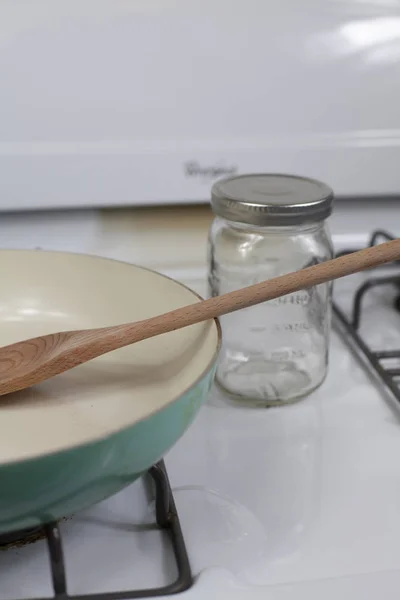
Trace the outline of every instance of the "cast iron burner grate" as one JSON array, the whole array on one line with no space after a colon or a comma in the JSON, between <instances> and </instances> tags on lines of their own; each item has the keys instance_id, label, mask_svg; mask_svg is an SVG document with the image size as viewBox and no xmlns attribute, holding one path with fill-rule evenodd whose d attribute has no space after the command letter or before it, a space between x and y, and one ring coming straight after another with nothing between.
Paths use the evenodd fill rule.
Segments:
<instances>
[{"instance_id":1,"label":"cast iron burner grate","mask_svg":"<svg viewBox=\"0 0 400 600\"><path fill-rule=\"evenodd\" d=\"M400 402L400 367L390 368L385 367L385 361L392 359L400 361L400 349L388 350L372 350L360 333L360 326L363 301L366 294L372 289L383 286L394 285L400 290L400 273L399 275L383 276L372 276L359 286L354 295L352 310L352 314L349 319L335 301L333 304L333 310L341 329L345 332L352 347L356 348L357 352L367 363L373 373L393 396L396 400ZM373 246L380 241L390 241L396 238L385 231L377 230L372 235L370 239L369 246ZM400 292L395 301L394 309L400 311ZM341 252L339 255L349 254L356 249Z\"/></svg>"},{"instance_id":2,"label":"cast iron burner grate","mask_svg":"<svg viewBox=\"0 0 400 600\"><path fill-rule=\"evenodd\" d=\"M176 563L178 574L177 579L170 584L159 588L101 593L77 595L69 595L67 591L66 578L66 572L60 530L56 522L50 523L44 527L1 536L0 545L7 545L21 542L28 543L33 540L42 537L46 537L49 554L49 559L54 595L46 598L35 598L35 600L123 600L154 597L159 597L176 594L184 591L191 587L193 582L190 565L178 515L164 462L160 461L148 471L155 485L155 509L157 525L168 533L171 543Z\"/></svg>"}]
</instances>

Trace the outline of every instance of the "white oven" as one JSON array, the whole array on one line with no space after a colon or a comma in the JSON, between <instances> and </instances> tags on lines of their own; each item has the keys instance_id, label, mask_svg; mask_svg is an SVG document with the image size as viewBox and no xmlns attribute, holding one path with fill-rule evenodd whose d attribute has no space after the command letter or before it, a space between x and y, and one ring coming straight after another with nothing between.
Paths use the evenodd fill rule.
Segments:
<instances>
[{"instance_id":1,"label":"white oven","mask_svg":"<svg viewBox=\"0 0 400 600\"><path fill-rule=\"evenodd\" d=\"M128 205L174 204L208 201L211 182L225 174L254 171L284 172L316 177L328 183L340 197L398 196L400 188L400 110L400 11L398 3L386 1L296 0L121 0L0 0L0 210Z\"/></svg>"}]
</instances>

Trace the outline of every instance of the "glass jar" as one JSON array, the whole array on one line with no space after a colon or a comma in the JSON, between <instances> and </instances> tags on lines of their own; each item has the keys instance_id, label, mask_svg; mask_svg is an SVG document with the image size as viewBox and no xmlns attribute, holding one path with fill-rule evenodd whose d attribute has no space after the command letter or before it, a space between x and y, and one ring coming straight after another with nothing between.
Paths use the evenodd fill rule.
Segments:
<instances>
[{"instance_id":1,"label":"glass jar","mask_svg":"<svg viewBox=\"0 0 400 600\"><path fill-rule=\"evenodd\" d=\"M219 295L316 264L333 257L333 248L326 221L332 210L333 194L330 188L318 181L289 175L257 174L231 177L217 182L212 189L212 207L216 217L209 232L209 291L212 296ZM327 374L331 310L331 283L326 283L221 317L223 341L216 377L218 384L237 400L263 406L286 404L305 396L321 384Z\"/></svg>"}]
</instances>

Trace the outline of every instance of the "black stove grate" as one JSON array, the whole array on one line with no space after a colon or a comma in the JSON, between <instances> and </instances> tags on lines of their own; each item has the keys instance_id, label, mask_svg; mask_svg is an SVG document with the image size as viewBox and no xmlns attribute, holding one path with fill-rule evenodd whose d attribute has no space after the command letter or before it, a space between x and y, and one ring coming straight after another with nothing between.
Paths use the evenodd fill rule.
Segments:
<instances>
[{"instance_id":1,"label":"black stove grate","mask_svg":"<svg viewBox=\"0 0 400 600\"><path fill-rule=\"evenodd\" d=\"M191 587L193 582L191 570L187 552L172 492L164 462L160 461L148 471L154 483L155 489L155 503L156 521L158 526L168 532L175 558L178 574L177 579L170 584L159 588L101 593L77 595L69 595L67 591L66 578L66 572L60 530L56 522L46 525L42 531L47 540L51 573L54 595L46 598L35 598L35 600L123 600L154 597L159 597L176 594L184 591Z\"/></svg>"},{"instance_id":2,"label":"black stove grate","mask_svg":"<svg viewBox=\"0 0 400 600\"><path fill-rule=\"evenodd\" d=\"M360 327L362 312L363 301L366 295L370 290L381 286L394 285L399 289L399 295L395 303L394 309L400 311L400 271L399 275L385 276L372 276L357 288L354 297L351 318L347 317L337 303L333 301L333 311L339 325L346 335L346 337L352 346L366 363L380 382L391 394L396 400L400 402L400 368L389 368L384 364L390 359L400 361L400 349L388 350L372 350L360 334ZM390 241L396 238L385 231L377 230L372 235L370 239L369 246L373 246L380 241ZM343 251L339 255L348 254L356 250Z\"/></svg>"}]
</instances>

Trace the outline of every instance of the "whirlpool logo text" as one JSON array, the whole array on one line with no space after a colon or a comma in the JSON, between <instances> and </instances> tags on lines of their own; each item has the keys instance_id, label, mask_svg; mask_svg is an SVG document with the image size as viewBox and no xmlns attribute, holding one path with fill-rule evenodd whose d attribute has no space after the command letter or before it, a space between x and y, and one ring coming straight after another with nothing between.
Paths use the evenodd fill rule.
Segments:
<instances>
[{"instance_id":1,"label":"whirlpool logo text","mask_svg":"<svg viewBox=\"0 0 400 600\"><path fill-rule=\"evenodd\" d=\"M198 178L207 181L213 180L225 176L233 175L237 173L238 169L237 165L231 164L232 165L227 165L222 162L209 165L202 165L198 162L193 160L184 163L184 173L187 178Z\"/></svg>"}]
</instances>

